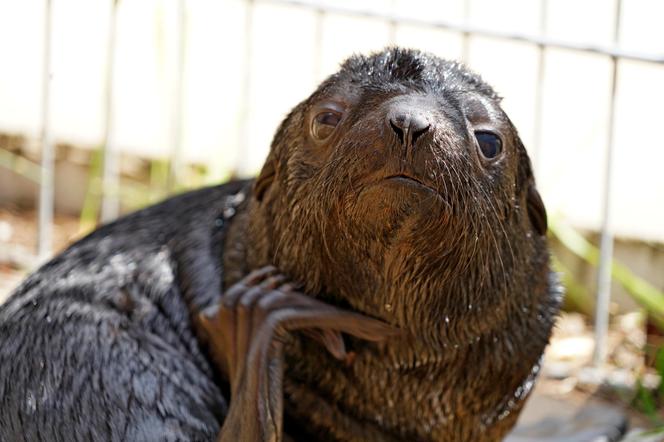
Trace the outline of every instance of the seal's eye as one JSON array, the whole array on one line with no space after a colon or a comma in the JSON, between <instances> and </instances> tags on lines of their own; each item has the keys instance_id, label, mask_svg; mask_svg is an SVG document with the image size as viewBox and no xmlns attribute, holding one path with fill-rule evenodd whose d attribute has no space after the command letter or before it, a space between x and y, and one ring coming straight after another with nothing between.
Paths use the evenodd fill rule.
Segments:
<instances>
[{"instance_id":1,"label":"seal's eye","mask_svg":"<svg viewBox=\"0 0 664 442\"><path fill-rule=\"evenodd\" d=\"M502 142L500 138L496 135L490 132L474 132L478 143L479 149L483 157L487 159L493 159L501 153L502 149Z\"/></svg>"},{"instance_id":2,"label":"seal's eye","mask_svg":"<svg viewBox=\"0 0 664 442\"><path fill-rule=\"evenodd\" d=\"M327 139L331 135L341 119L341 113L327 110L316 115L313 120L312 123L311 133L314 138L320 141Z\"/></svg>"}]
</instances>

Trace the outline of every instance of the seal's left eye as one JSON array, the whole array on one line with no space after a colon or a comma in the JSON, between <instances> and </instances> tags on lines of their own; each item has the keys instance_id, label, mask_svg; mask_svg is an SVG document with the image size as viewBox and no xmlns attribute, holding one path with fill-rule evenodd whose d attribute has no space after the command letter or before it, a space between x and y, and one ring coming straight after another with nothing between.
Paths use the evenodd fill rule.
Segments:
<instances>
[{"instance_id":1,"label":"seal's left eye","mask_svg":"<svg viewBox=\"0 0 664 442\"><path fill-rule=\"evenodd\" d=\"M340 121L341 119L341 113L332 111L325 111L316 115L312 122L312 130L311 130L313 137L320 141L324 140L330 136Z\"/></svg>"},{"instance_id":2,"label":"seal's left eye","mask_svg":"<svg viewBox=\"0 0 664 442\"><path fill-rule=\"evenodd\" d=\"M493 159L501 153L502 149L502 142L500 138L495 134L490 132L474 132L478 143L479 149L483 157L487 159Z\"/></svg>"}]
</instances>

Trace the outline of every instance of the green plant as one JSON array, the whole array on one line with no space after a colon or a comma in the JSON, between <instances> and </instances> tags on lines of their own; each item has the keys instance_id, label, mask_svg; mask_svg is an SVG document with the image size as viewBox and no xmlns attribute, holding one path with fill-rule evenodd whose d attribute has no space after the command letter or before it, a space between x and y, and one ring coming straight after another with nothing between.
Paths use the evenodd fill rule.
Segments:
<instances>
[{"instance_id":1,"label":"green plant","mask_svg":"<svg viewBox=\"0 0 664 442\"><path fill-rule=\"evenodd\" d=\"M98 219L100 206L102 166L103 162L103 151L101 148L92 152L89 169L88 185L83 205L79 219L79 233L86 233L90 231L96 226Z\"/></svg>"},{"instance_id":2,"label":"green plant","mask_svg":"<svg viewBox=\"0 0 664 442\"><path fill-rule=\"evenodd\" d=\"M662 330L664 330L664 293L659 290L643 279L639 277L623 264L618 262L614 258L612 266L612 276L614 280L621 284L637 303L644 307L652 321ZM577 231L559 220L554 218L549 226L551 232L560 242L564 247L593 266L597 265L599 261L599 250Z\"/></svg>"},{"instance_id":3,"label":"green plant","mask_svg":"<svg viewBox=\"0 0 664 442\"><path fill-rule=\"evenodd\" d=\"M21 175L38 184L41 180L41 169L40 165L3 148L0 148L0 166L8 169L19 175Z\"/></svg>"},{"instance_id":4,"label":"green plant","mask_svg":"<svg viewBox=\"0 0 664 442\"><path fill-rule=\"evenodd\" d=\"M662 411L664 404L664 377L664 347L657 349L655 360L655 369L660 378L660 383L656 389L650 389L645 386L641 378L637 379L636 390L632 405L639 411L645 414L654 425L660 427L664 432L664 415Z\"/></svg>"},{"instance_id":5,"label":"green plant","mask_svg":"<svg viewBox=\"0 0 664 442\"><path fill-rule=\"evenodd\" d=\"M594 312L594 304L587 287L574 278L573 273L557 256L553 255L551 259L554 270L560 275L562 284L565 288L565 308L571 308L591 317Z\"/></svg>"}]
</instances>

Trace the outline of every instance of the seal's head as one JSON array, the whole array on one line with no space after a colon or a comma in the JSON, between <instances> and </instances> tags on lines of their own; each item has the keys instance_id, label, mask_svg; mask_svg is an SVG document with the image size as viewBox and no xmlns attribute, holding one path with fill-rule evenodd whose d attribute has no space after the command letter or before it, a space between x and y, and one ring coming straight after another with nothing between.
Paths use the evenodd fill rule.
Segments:
<instances>
[{"instance_id":1,"label":"seal's head","mask_svg":"<svg viewBox=\"0 0 664 442\"><path fill-rule=\"evenodd\" d=\"M272 263L305 285L304 292L398 325L404 333L377 348L350 341L357 357L348 371L321 349L302 340L287 348L287 376L285 390L290 412L320 431L333 431L342 439L386 440L385 433L409 440L500 440L513 424L533 382L561 297L550 274L546 237L546 212L535 186L528 156L495 91L463 66L422 52L393 48L368 56L354 56L286 117L275 137L268 159L257 180L249 214L249 268Z\"/></svg>"},{"instance_id":2,"label":"seal's head","mask_svg":"<svg viewBox=\"0 0 664 442\"><path fill-rule=\"evenodd\" d=\"M256 182L255 196L265 208L266 223L272 239L268 256L277 266L307 284L307 292L332 294L355 308L410 328L459 316L467 310L497 307L502 298L496 294L508 289L514 271L523 271L546 230L546 213L535 187L529 160L517 132L500 105L500 97L478 76L463 66L419 51L392 48L372 55L351 57L306 100L290 113L275 136L269 158Z\"/></svg>"}]
</instances>

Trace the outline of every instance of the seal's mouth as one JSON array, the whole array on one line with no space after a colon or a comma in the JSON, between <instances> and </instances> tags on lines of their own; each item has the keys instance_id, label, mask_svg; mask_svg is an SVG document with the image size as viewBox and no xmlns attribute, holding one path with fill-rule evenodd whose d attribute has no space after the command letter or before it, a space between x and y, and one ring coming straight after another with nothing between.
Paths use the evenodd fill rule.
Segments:
<instances>
[{"instance_id":1,"label":"seal's mouth","mask_svg":"<svg viewBox=\"0 0 664 442\"><path fill-rule=\"evenodd\" d=\"M413 185L419 187L423 187L430 191L435 192L433 193L439 194L438 190L432 186L415 177L414 176L402 173L391 175L384 178L386 180L392 180L403 183L407 185Z\"/></svg>"}]
</instances>

